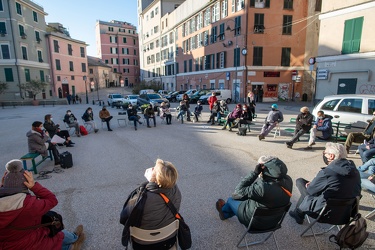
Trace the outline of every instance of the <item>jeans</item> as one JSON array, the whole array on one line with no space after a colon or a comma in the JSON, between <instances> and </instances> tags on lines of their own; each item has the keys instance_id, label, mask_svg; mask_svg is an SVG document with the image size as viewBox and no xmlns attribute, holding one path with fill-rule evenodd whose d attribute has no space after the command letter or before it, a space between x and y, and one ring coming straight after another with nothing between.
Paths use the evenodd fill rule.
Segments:
<instances>
[{"instance_id":1,"label":"jeans","mask_svg":"<svg viewBox=\"0 0 375 250\"><path fill-rule=\"evenodd\" d=\"M147 126L149 127L150 126L149 123L149 119L153 119L154 126L156 126L156 120L155 116L152 116L144 115L144 117L146 120Z\"/></svg>"},{"instance_id":2,"label":"jeans","mask_svg":"<svg viewBox=\"0 0 375 250\"><path fill-rule=\"evenodd\" d=\"M375 154L375 148L373 148L367 149L365 144L360 144L362 145L358 146L359 153L363 163L365 163L369 161Z\"/></svg>"},{"instance_id":3,"label":"jeans","mask_svg":"<svg viewBox=\"0 0 375 250\"><path fill-rule=\"evenodd\" d=\"M261 132L260 134L264 136L267 136L271 130L275 127L276 127L277 123L276 122L274 123L267 123L262 126Z\"/></svg>"},{"instance_id":4,"label":"jeans","mask_svg":"<svg viewBox=\"0 0 375 250\"><path fill-rule=\"evenodd\" d=\"M230 197L222 208L222 213L223 211L224 216L226 219L234 216L237 216L238 212L238 208L241 203L242 202L238 200L234 200L234 199Z\"/></svg>"},{"instance_id":5,"label":"jeans","mask_svg":"<svg viewBox=\"0 0 375 250\"><path fill-rule=\"evenodd\" d=\"M371 182L368 178L370 175L369 173L360 172L361 182L361 186L362 188L370 191L374 193L375 193L375 184Z\"/></svg>"},{"instance_id":6,"label":"jeans","mask_svg":"<svg viewBox=\"0 0 375 250\"><path fill-rule=\"evenodd\" d=\"M181 110L178 114L177 119L181 119L181 123L183 123L183 116L185 115L186 111Z\"/></svg>"},{"instance_id":7,"label":"jeans","mask_svg":"<svg viewBox=\"0 0 375 250\"><path fill-rule=\"evenodd\" d=\"M299 139L299 137L306 133L307 132L302 129L299 130L295 129L295 133L293 137L289 142L293 144Z\"/></svg>"},{"instance_id":8,"label":"jeans","mask_svg":"<svg viewBox=\"0 0 375 250\"><path fill-rule=\"evenodd\" d=\"M134 121L134 126L137 127L138 117L139 116L131 116L127 118L131 121Z\"/></svg>"},{"instance_id":9,"label":"jeans","mask_svg":"<svg viewBox=\"0 0 375 250\"><path fill-rule=\"evenodd\" d=\"M375 158L372 158L361 166L358 167L358 172L359 170L361 175L362 173L360 172L364 172L368 170L368 173L371 174L375 174Z\"/></svg>"},{"instance_id":10,"label":"jeans","mask_svg":"<svg viewBox=\"0 0 375 250\"><path fill-rule=\"evenodd\" d=\"M64 238L62 244L62 250L69 250L72 244L77 241L78 237L75 233L71 233L65 229L61 231L64 233Z\"/></svg>"},{"instance_id":11,"label":"jeans","mask_svg":"<svg viewBox=\"0 0 375 250\"><path fill-rule=\"evenodd\" d=\"M93 121L86 121L83 123L90 125L93 129L97 129L96 126L95 122Z\"/></svg>"}]
</instances>

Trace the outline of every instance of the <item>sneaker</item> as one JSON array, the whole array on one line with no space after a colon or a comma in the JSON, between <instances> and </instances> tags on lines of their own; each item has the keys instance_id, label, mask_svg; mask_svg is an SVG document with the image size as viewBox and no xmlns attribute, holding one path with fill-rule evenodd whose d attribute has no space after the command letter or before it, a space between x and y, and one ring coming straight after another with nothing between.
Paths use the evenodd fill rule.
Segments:
<instances>
[{"instance_id":1,"label":"sneaker","mask_svg":"<svg viewBox=\"0 0 375 250\"><path fill-rule=\"evenodd\" d=\"M78 237L79 236L82 234L83 230L83 225L78 225L74 231L74 235L75 233Z\"/></svg>"},{"instance_id":2,"label":"sneaker","mask_svg":"<svg viewBox=\"0 0 375 250\"><path fill-rule=\"evenodd\" d=\"M225 220L226 219L223 212L222 213L222 208L225 204L225 201L222 199L218 199L218 201L216 203L216 208L219 213L219 216L221 220Z\"/></svg>"},{"instance_id":3,"label":"sneaker","mask_svg":"<svg viewBox=\"0 0 375 250\"><path fill-rule=\"evenodd\" d=\"M357 149L355 153L355 155L359 154L359 150Z\"/></svg>"},{"instance_id":4,"label":"sneaker","mask_svg":"<svg viewBox=\"0 0 375 250\"><path fill-rule=\"evenodd\" d=\"M293 144L294 143L289 142L285 142L285 143L287 147L288 148L292 148Z\"/></svg>"},{"instance_id":5,"label":"sneaker","mask_svg":"<svg viewBox=\"0 0 375 250\"><path fill-rule=\"evenodd\" d=\"M99 130L100 129L94 129L94 131L96 134Z\"/></svg>"},{"instance_id":6,"label":"sneaker","mask_svg":"<svg viewBox=\"0 0 375 250\"><path fill-rule=\"evenodd\" d=\"M69 144L76 144L74 142L70 141L69 140Z\"/></svg>"},{"instance_id":7,"label":"sneaker","mask_svg":"<svg viewBox=\"0 0 375 250\"><path fill-rule=\"evenodd\" d=\"M226 127L223 127L222 130L226 130Z\"/></svg>"},{"instance_id":8,"label":"sneaker","mask_svg":"<svg viewBox=\"0 0 375 250\"><path fill-rule=\"evenodd\" d=\"M143 124L143 123L139 121L139 124Z\"/></svg>"},{"instance_id":9,"label":"sneaker","mask_svg":"<svg viewBox=\"0 0 375 250\"><path fill-rule=\"evenodd\" d=\"M311 146L316 144L317 143L313 142L309 145Z\"/></svg>"},{"instance_id":10,"label":"sneaker","mask_svg":"<svg viewBox=\"0 0 375 250\"><path fill-rule=\"evenodd\" d=\"M67 144L66 147L73 147L75 146L71 144Z\"/></svg>"},{"instance_id":11,"label":"sneaker","mask_svg":"<svg viewBox=\"0 0 375 250\"><path fill-rule=\"evenodd\" d=\"M293 211L289 211L289 215L293 218L295 219L296 223L301 224L303 224L304 218L301 218L299 214L297 212Z\"/></svg>"},{"instance_id":12,"label":"sneaker","mask_svg":"<svg viewBox=\"0 0 375 250\"><path fill-rule=\"evenodd\" d=\"M78 137L82 136L80 134L76 134L77 138Z\"/></svg>"},{"instance_id":13,"label":"sneaker","mask_svg":"<svg viewBox=\"0 0 375 250\"><path fill-rule=\"evenodd\" d=\"M133 127L135 128L136 131L137 129L137 127Z\"/></svg>"},{"instance_id":14,"label":"sneaker","mask_svg":"<svg viewBox=\"0 0 375 250\"><path fill-rule=\"evenodd\" d=\"M80 250L84 241L85 241L86 237L84 232L82 232L78 238L71 246L70 250Z\"/></svg>"},{"instance_id":15,"label":"sneaker","mask_svg":"<svg viewBox=\"0 0 375 250\"><path fill-rule=\"evenodd\" d=\"M151 128L151 126L147 126L147 128Z\"/></svg>"},{"instance_id":16,"label":"sneaker","mask_svg":"<svg viewBox=\"0 0 375 250\"><path fill-rule=\"evenodd\" d=\"M114 131L112 129L108 129L108 131Z\"/></svg>"},{"instance_id":17,"label":"sneaker","mask_svg":"<svg viewBox=\"0 0 375 250\"><path fill-rule=\"evenodd\" d=\"M310 145L309 145L305 148L303 149L307 150L312 150L312 146Z\"/></svg>"},{"instance_id":18,"label":"sneaker","mask_svg":"<svg viewBox=\"0 0 375 250\"><path fill-rule=\"evenodd\" d=\"M260 134L259 136L258 134L258 138L261 142L262 139L266 139L265 138L264 136Z\"/></svg>"}]
</instances>

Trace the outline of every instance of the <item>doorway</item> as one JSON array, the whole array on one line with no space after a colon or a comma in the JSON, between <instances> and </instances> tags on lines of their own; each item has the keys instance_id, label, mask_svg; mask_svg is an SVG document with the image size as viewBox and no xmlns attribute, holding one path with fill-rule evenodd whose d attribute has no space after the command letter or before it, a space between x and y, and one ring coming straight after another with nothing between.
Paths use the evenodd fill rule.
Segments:
<instances>
[{"instance_id":1,"label":"doorway","mask_svg":"<svg viewBox=\"0 0 375 250\"><path fill-rule=\"evenodd\" d=\"M69 94L70 93L69 90L69 84L62 84L62 93L64 98L66 98Z\"/></svg>"},{"instance_id":2,"label":"doorway","mask_svg":"<svg viewBox=\"0 0 375 250\"><path fill-rule=\"evenodd\" d=\"M349 78L347 79L339 79L338 82L338 87L337 94L356 94L357 83L357 79L355 78Z\"/></svg>"}]
</instances>

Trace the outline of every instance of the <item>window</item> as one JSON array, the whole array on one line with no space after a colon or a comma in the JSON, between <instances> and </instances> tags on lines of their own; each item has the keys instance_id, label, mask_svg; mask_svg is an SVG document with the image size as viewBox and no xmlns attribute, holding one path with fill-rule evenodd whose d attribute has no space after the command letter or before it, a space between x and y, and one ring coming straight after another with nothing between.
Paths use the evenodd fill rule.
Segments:
<instances>
[{"instance_id":1,"label":"window","mask_svg":"<svg viewBox=\"0 0 375 250\"><path fill-rule=\"evenodd\" d=\"M239 11L244 8L244 0L237 0L237 10L235 11Z\"/></svg>"},{"instance_id":2,"label":"window","mask_svg":"<svg viewBox=\"0 0 375 250\"><path fill-rule=\"evenodd\" d=\"M41 63L43 62L42 51L41 50L37 50L38 62L42 62Z\"/></svg>"},{"instance_id":3,"label":"window","mask_svg":"<svg viewBox=\"0 0 375 250\"><path fill-rule=\"evenodd\" d=\"M240 35L241 33L241 16L239 16L235 18L235 35Z\"/></svg>"},{"instance_id":4,"label":"window","mask_svg":"<svg viewBox=\"0 0 375 250\"><path fill-rule=\"evenodd\" d=\"M285 35L291 35L292 33L292 15L284 15L283 18L283 23L282 34Z\"/></svg>"},{"instance_id":5,"label":"window","mask_svg":"<svg viewBox=\"0 0 375 250\"><path fill-rule=\"evenodd\" d=\"M105 59L105 63L108 64L109 62L109 60L107 59Z\"/></svg>"},{"instance_id":6,"label":"window","mask_svg":"<svg viewBox=\"0 0 375 250\"><path fill-rule=\"evenodd\" d=\"M323 0L316 0L315 7L315 11L319 11L320 12L321 11L322 1Z\"/></svg>"},{"instance_id":7,"label":"window","mask_svg":"<svg viewBox=\"0 0 375 250\"><path fill-rule=\"evenodd\" d=\"M200 30L202 27L203 13L202 12L198 14L197 17L197 30Z\"/></svg>"},{"instance_id":8,"label":"window","mask_svg":"<svg viewBox=\"0 0 375 250\"><path fill-rule=\"evenodd\" d=\"M9 45L7 44L1 44L1 49L2 59L10 59L10 54Z\"/></svg>"},{"instance_id":9,"label":"window","mask_svg":"<svg viewBox=\"0 0 375 250\"><path fill-rule=\"evenodd\" d=\"M339 105L337 109L337 111L341 111L353 113L361 113L362 107L362 99L356 99L352 98L350 99L343 99Z\"/></svg>"},{"instance_id":10,"label":"window","mask_svg":"<svg viewBox=\"0 0 375 250\"><path fill-rule=\"evenodd\" d=\"M83 59L85 56L85 48L84 47L80 47L80 54Z\"/></svg>"},{"instance_id":11,"label":"window","mask_svg":"<svg viewBox=\"0 0 375 250\"><path fill-rule=\"evenodd\" d=\"M290 66L290 58L291 48L284 48L286 47L282 48L281 64L281 66Z\"/></svg>"},{"instance_id":12,"label":"window","mask_svg":"<svg viewBox=\"0 0 375 250\"><path fill-rule=\"evenodd\" d=\"M40 35L39 31L35 31L35 37L37 42L40 43L41 41Z\"/></svg>"},{"instance_id":13,"label":"window","mask_svg":"<svg viewBox=\"0 0 375 250\"><path fill-rule=\"evenodd\" d=\"M254 33L264 33L264 14L255 13L254 18Z\"/></svg>"},{"instance_id":14,"label":"window","mask_svg":"<svg viewBox=\"0 0 375 250\"><path fill-rule=\"evenodd\" d=\"M202 34L203 33L197 35L197 46L198 48L202 46Z\"/></svg>"},{"instance_id":15,"label":"window","mask_svg":"<svg viewBox=\"0 0 375 250\"><path fill-rule=\"evenodd\" d=\"M258 1L260 0L250 0L250 7L261 8L270 8L270 0L265 0L265 3L264 0Z\"/></svg>"},{"instance_id":16,"label":"window","mask_svg":"<svg viewBox=\"0 0 375 250\"><path fill-rule=\"evenodd\" d=\"M137 51L138 50L134 49L134 55L137 55Z\"/></svg>"},{"instance_id":17,"label":"window","mask_svg":"<svg viewBox=\"0 0 375 250\"><path fill-rule=\"evenodd\" d=\"M92 74L93 74L93 69L89 69L89 73Z\"/></svg>"},{"instance_id":18,"label":"window","mask_svg":"<svg viewBox=\"0 0 375 250\"><path fill-rule=\"evenodd\" d=\"M5 78L6 82L12 82L14 81L12 68L4 68Z\"/></svg>"},{"instance_id":19,"label":"window","mask_svg":"<svg viewBox=\"0 0 375 250\"><path fill-rule=\"evenodd\" d=\"M211 13L210 8L211 7L207 8L205 12L204 27L208 26L211 22Z\"/></svg>"},{"instance_id":20,"label":"window","mask_svg":"<svg viewBox=\"0 0 375 250\"><path fill-rule=\"evenodd\" d=\"M223 24L220 24L219 29L219 40L225 40L225 23L221 23Z\"/></svg>"},{"instance_id":21,"label":"window","mask_svg":"<svg viewBox=\"0 0 375 250\"><path fill-rule=\"evenodd\" d=\"M226 52L224 51L219 53L218 52L217 59L218 63L217 68L221 68L221 69L226 67Z\"/></svg>"},{"instance_id":22,"label":"window","mask_svg":"<svg viewBox=\"0 0 375 250\"><path fill-rule=\"evenodd\" d=\"M254 47L253 50L253 66L262 66L263 47Z\"/></svg>"},{"instance_id":23,"label":"window","mask_svg":"<svg viewBox=\"0 0 375 250\"><path fill-rule=\"evenodd\" d=\"M68 54L71 55L72 55L72 50L73 52L72 45L70 44L68 44Z\"/></svg>"},{"instance_id":24,"label":"window","mask_svg":"<svg viewBox=\"0 0 375 250\"><path fill-rule=\"evenodd\" d=\"M193 64L193 60L191 59L189 59L189 72L192 72Z\"/></svg>"},{"instance_id":25,"label":"window","mask_svg":"<svg viewBox=\"0 0 375 250\"><path fill-rule=\"evenodd\" d=\"M190 19L190 33L196 32L195 31L195 27L196 29L195 24L195 17L194 17Z\"/></svg>"},{"instance_id":26,"label":"window","mask_svg":"<svg viewBox=\"0 0 375 250\"><path fill-rule=\"evenodd\" d=\"M4 34L3 35L7 34L6 25L6 23L4 22L0 22L0 34Z\"/></svg>"},{"instance_id":27,"label":"window","mask_svg":"<svg viewBox=\"0 0 375 250\"><path fill-rule=\"evenodd\" d=\"M343 54L355 53L360 51L361 37L364 17L359 17L354 19L346 20L345 22L344 33L343 38L342 53Z\"/></svg>"},{"instance_id":28,"label":"window","mask_svg":"<svg viewBox=\"0 0 375 250\"><path fill-rule=\"evenodd\" d=\"M59 53L59 45L57 40L53 40L54 48L54 52Z\"/></svg>"},{"instance_id":29,"label":"window","mask_svg":"<svg viewBox=\"0 0 375 250\"><path fill-rule=\"evenodd\" d=\"M116 58L111 58L111 64L113 64L117 65L118 63L118 59Z\"/></svg>"},{"instance_id":30,"label":"window","mask_svg":"<svg viewBox=\"0 0 375 250\"><path fill-rule=\"evenodd\" d=\"M22 56L23 60L28 60L27 49L27 47L25 46L21 46Z\"/></svg>"},{"instance_id":31,"label":"window","mask_svg":"<svg viewBox=\"0 0 375 250\"><path fill-rule=\"evenodd\" d=\"M29 82L31 79L30 74L30 70L28 69L24 69L25 74L25 78L26 82Z\"/></svg>"},{"instance_id":32,"label":"window","mask_svg":"<svg viewBox=\"0 0 375 250\"><path fill-rule=\"evenodd\" d=\"M2 0L0 0L0 11L1 11L5 10L3 9L3 5Z\"/></svg>"},{"instance_id":33,"label":"window","mask_svg":"<svg viewBox=\"0 0 375 250\"><path fill-rule=\"evenodd\" d=\"M335 99L337 100L332 100L327 102L322 105L321 109L324 110L333 110L339 102L342 99Z\"/></svg>"},{"instance_id":34,"label":"window","mask_svg":"<svg viewBox=\"0 0 375 250\"><path fill-rule=\"evenodd\" d=\"M22 37L26 37L25 30L24 31L24 26L20 25L19 26L19 35Z\"/></svg>"},{"instance_id":35,"label":"window","mask_svg":"<svg viewBox=\"0 0 375 250\"><path fill-rule=\"evenodd\" d=\"M234 51L234 65L232 66L236 67L240 66L240 48L235 48Z\"/></svg>"},{"instance_id":36,"label":"window","mask_svg":"<svg viewBox=\"0 0 375 250\"><path fill-rule=\"evenodd\" d=\"M57 81L61 81L61 76L57 76Z\"/></svg>"},{"instance_id":37,"label":"window","mask_svg":"<svg viewBox=\"0 0 375 250\"><path fill-rule=\"evenodd\" d=\"M20 3L16 2L16 10L17 14L22 15L22 7Z\"/></svg>"},{"instance_id":38,"label":"window","mask_svg":"<svg viewBox=\"0 0 375 250\"><path fill-rule=\"evenodd\" d=\"M205 31L203 32L204 46L207 46L209 43L208 44L209 40L209 36L208 31Z\"/></svg>"},{"instance_id":39,"label":"window","mask_svg":"<svg viewBox=\"0 0 375 250\"><path fill-rule=\"evenodd\" d=\"M221 10L222 18L224 18L228 16L228 0L223 0L221 3Z\"/></svg>"},{"instance_id":40,"label":"window","mask_svg":"<svg viewBox=\"0 0 375 250\"><path fill-rule=\"evenodd\" d=\"M128 59L123 58L123 64L125 65L129 65L130 64L130 60ZM153 61L152 58L151 61Z\"/></svg>"},{"instance_id":41,"label":"window","mask_svg":"<svg viewBox=\"0 0 375 250\"><path fill-rule=\"evenodd\" d=\"M126 37L123 37L123 42L124 44L128 42L127 41Z\"/></svg>"},{"instance_id":42,"label":"window","mask_svg":"<svg viewBox=\"0 0 375 250\"><path fill-rule=\"evenodd\" d=\"M232 13L234 13L235 12L236 0L232 0Z\"/></svg>"},{"instance_id":43,"label":"window","mask_svg":"<svg viewBox=\"0 0 375 250\"><path fill-rule=\"evenodd\" d=\"M74 71L74 66L73 61L69 61L69 69L70 71Z\"/></svg>"},{"instance_id":44,"label":"window","mask_svg":"<svg viewBox=\"0 0 375 250\"><path fill-rule=\"evenodd\" d=\"M38 17L37 12L33 11L33 18L34 22L38 22Z\"/></svg>"},{"instance_id":45,"label":"window","mask_svg":"<svg viewBox=\"0 0 375 250\"><path fill-rule=\"evenodd\" d=\"M220 4L218 1L214 6L213 4L212 11L212 22L215 22L219 20L220 18Z\"/></svg>"},{"instance_id":46,"label":"window","mask_svg":"<svg viewBox=\"0 0 375 250\"><path fill-rule=\"evenodd\" d=\"M373 99L369 99L368 102L368 114L371 115L372 115L375 110L375 100Z\"/></svg>"},{"instance_id":47,"label":"window","mask_svg":"<svg viewBox=\"0 0 375 250\"><path fill-rule=\"evenodd\" d=\"M57 59L55 61L56 66L56 70L61 70L61 66L60 61L61 60Z\"/></svg>"},{"instance_id":48,"label":"window","mask_svg":"<svg viewBox=\"0 0 375 250\"><path fill-rule=\"evenodd\" d=\"M184 60L184 73L188 72L187 71L187 62L188 61Z\"/></svg>"},{"instance_id":49,"label":"window","mask_svg":"<svg viewBox=\"0 0 375 250\"><path fill-rule=\"evenodd\" d=\"M71 78L71 80L75 80L75 76L72 75Z\"/></svg>"},{"instance_id":50,"label":"window","mask_svg":"<svg viewBox=\"0 0 375 250\"><path fill-rule=\"evenodd\" d=\"M136 45L136 39L133 39L133 45Z\"/></svg>"},{"instance_id":51,"label":"window","mask_svg":"<svg viewBox=\"0 0 375 250\"><path fill-rule=\"evenodd\" d=\"M81 63L82 72L86 72L86 63Z\"/></svg>"},{"instance_id":52,"label":"window","mask_svg":"<svg viewBox=\"0 0 375 250\"><path fill-rule=\"evenodd\" d=\"M284 0L284 9L293 9L293 0Z\"/></svg>"},{"instance_id":53,"label":"window","mask_svg":"<svg viewBox=\"0 0 375 250\"><path fill-rule=\"evenodd\" d=\"M217 39L217 26L216 26L212 28L211 33L211 43L216 43Z\"/></svg>"},{"instance_id":54,"label":"window","mask_svg":"<svg viewBox=\"0 0 375 250\"><path fill-rule=\"evenodd\" d=\"M204 62L205 70L207 70L214 69L214 65L212 61L213 61L214 57L214 56L215 55L212 54L204 56Z\"/></svg>"},{"instance_id":55,"label":"window","mask_svg":"<svg viewBox=\"0 0 375 250\"><path fill-rule=\"evenodd\" d=\"M45 75L43 70L40 70L40 80L43 82L45 82Z\"/></svg>"},{"instance_id":56,"label":"window","mask_svg":"<svg viewBox=\"0 0 375 250\"><path fill-rule=\"evenodd\" d=\"M113 31L113 27L108 27L108 31Z\"/></svg>"}]
</instances>

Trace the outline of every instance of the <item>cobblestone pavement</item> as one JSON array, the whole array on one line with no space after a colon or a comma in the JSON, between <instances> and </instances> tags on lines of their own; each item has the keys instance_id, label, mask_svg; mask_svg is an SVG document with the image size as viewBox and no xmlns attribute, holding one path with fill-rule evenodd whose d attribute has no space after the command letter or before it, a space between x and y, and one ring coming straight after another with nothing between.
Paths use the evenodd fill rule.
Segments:
<instances>
[{"instance_id":1,"label":"cobblestone pavement","mask_svg":"<svg viewBox=\"0 0 375 250\"><path fill-rule=\"evenodd\" d=\"M132 126L119 125L117 121L119 109L108 108L114 118L111 122L113 129L112 133L102 128L98 115L101 106L91 104L100 132L79 138L73 136L72 140L76 143L74 148L59 148L60 152L69 151L73 154L74 168L64 169L64 173L51 173L51 178L38 181L43 185L53 191L57 196L59 203L55 210L63 215L66 228L72 230L79 224L84 225L87 236L83 249L123 249L121 242L122 225L119 224L119 215L125 200L130 191L145 180L143 175L146 168L152 167L158 157L173 162L178 169L179 177L178 184L183 195L181 213L191 228L193 240L193 249L236 249L237 242L244 229L235 217L221 222L215 208L215 203L218 198L226 198L230 196L240 179L253 169L259 156L269 154L277 156L287 164L290 176L295 180L300 176L311 180L324 164L322 160L321 153L324 148L324 142L318 141L313 150L307 152L302 149L308 144L306 136L291 149L287 149L284 143L292 135L284 130L295 126L289 123L290 118L296 116L303 103L279 103L280 110L285 114L285 120L281 125L281 135L273 139L273 133L260 142L257 137L266 114L270 108L271 103L263 103L256 106L258 116L247 137L237 136L235 132L223 131L220 126L207 125L208 108L205 104L201 121L194 123L187 122L182 124L173 119L171 126L163 125L158 117L156 127L149 128L141 125L136 132ZM45 114L53 113L55 123L63 124L62 119L67 109L71 109L79 120L88 104L77 104L76 105L8 107L0 110L1 114L0 144L2 151L0 158L3 165L11 159L18 158L27 153L27 140L25 134L31 127L31 123L36 120L42 121ZM298 237L306 225L298 225L287 214L282 227L276 234L280 249L317 249L313 239ZM360 209L361 214L366 214L373 209L375 202L367 193L363 192ZM321 249L335 249L334 244L328 241L328 235L318 237ZM270 240L265 244L251 249L275 249L274 241ZM38 170L52 170L54 166L52 161L45 161ZM294 187L292 199L292 209L299 196L298 190ZM111 89L100 92L100 98L105 99L106 92L124 92L118 89ZM371 233L364 250L374 244L374 234ZM374 232L373 217L368 220L368 230ZM360 161L358 156L351 154L349 158L358 165ZM172 103L171 107L176 107L178 103Z\"/></svg>"}]
</instances>

